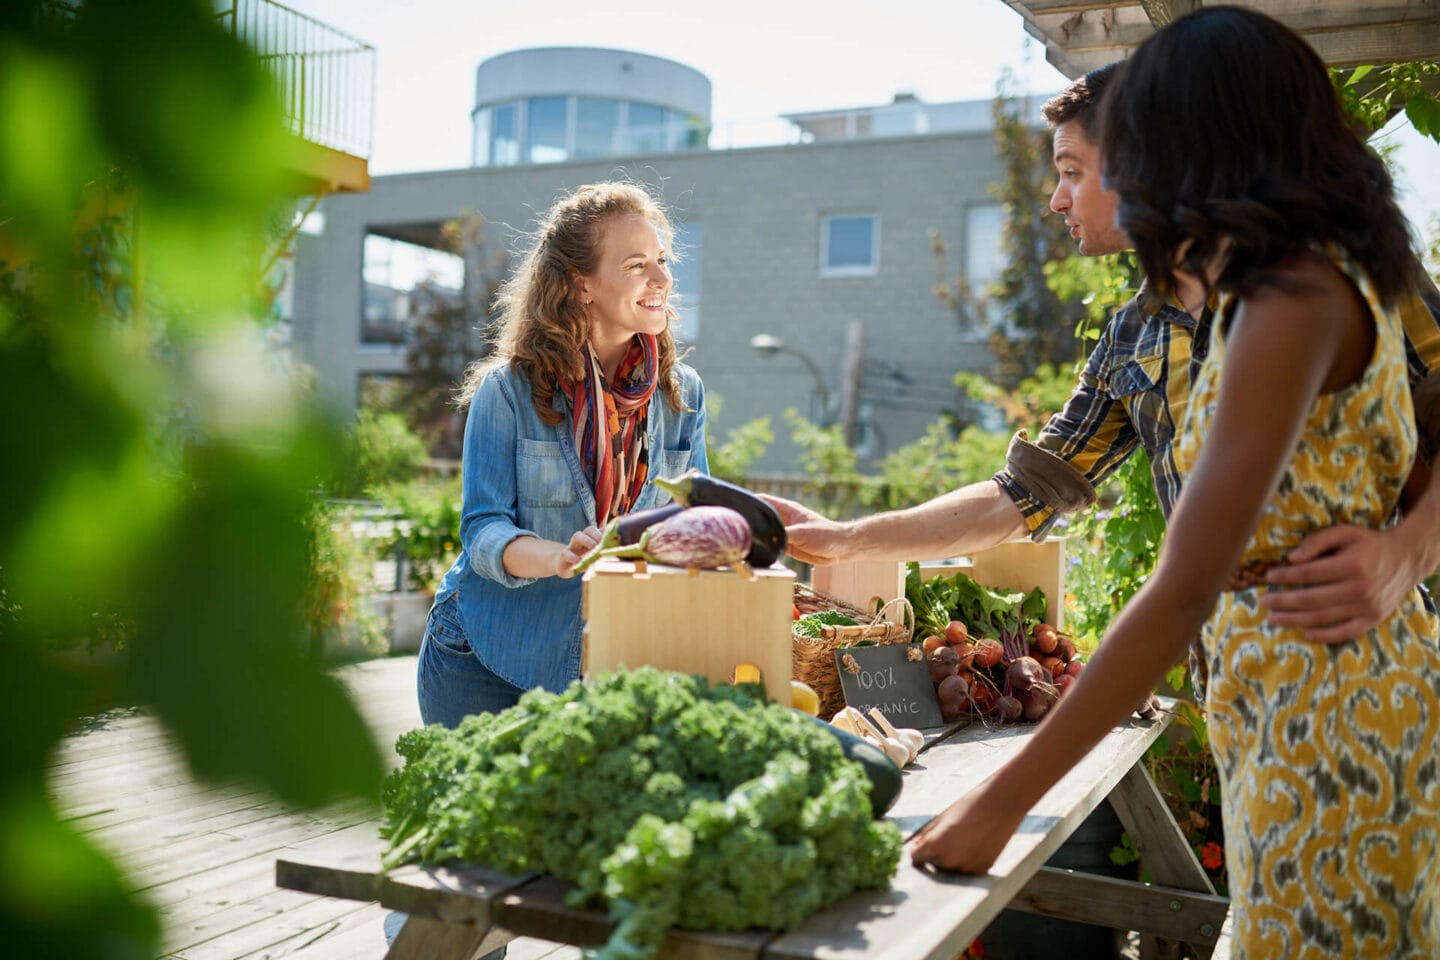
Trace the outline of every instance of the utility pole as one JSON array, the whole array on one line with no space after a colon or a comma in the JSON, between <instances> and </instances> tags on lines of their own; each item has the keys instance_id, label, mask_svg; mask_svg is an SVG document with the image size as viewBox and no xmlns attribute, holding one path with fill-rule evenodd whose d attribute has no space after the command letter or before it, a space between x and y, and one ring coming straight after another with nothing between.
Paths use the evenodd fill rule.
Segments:
<instances>
[{"instance_id":1,"label":"utility pole","mask_svg":"<svg viewBox=\"0 0 1440 960\"><path fill-rule=\"evenodd\" d=\"M843 435L846 445L853 448L857 442L859 397L862 380L863 350L863 322L858 319L852 319L847 326L842 365L843 377L839 419L843 429Z\"/></svg>"}]
</instances>

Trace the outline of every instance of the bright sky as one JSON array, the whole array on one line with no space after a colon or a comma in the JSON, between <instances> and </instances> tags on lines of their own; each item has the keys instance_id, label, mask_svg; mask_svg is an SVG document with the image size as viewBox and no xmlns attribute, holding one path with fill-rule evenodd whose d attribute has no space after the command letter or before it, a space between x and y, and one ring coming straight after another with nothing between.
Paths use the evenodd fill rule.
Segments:
<instances>
[{"instance_id":1,"label":"bright sky","mask_svg":"<svg viewBox=\"0 0 1440 960\"><path fill-rule=\"evenodd\" d=\"M1043 48L1024 33L1021 19L1001 0L907 0L880 5L870 0L753 0L621 5L579 0L410 0L282 0L285 4L371 44L377 49L372 175L469 166L475 67L486 58L511 50L539 46L595 46L621 48L666 57L702 71L712 83L712 122L718 127L756 125L786 113L887 103L900 90L931 102L991 97L1002 68L1009 67L1032 93L1045 95L1061 88L1067 79L1045 62ZM1399 132L1402 202L1422 230L1431 216L1440 217L1440 146L1406 128Z\"/></svg>"}]
</instances>

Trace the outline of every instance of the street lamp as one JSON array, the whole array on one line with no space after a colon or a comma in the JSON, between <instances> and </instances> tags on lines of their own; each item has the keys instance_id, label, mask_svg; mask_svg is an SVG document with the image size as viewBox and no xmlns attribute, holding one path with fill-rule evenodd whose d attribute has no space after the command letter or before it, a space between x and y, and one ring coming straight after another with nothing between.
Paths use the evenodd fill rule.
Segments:
<instances>
[{"instance_id":1,"label":"street lamp","mask_svg":"<svg viewBox=\"0 0 1440 960\"><path fill-rule=\"evenodd\" d=\"M820 399L821 409L821 427L828 426L830 421L830 391L817 364L808 354L789 346L780 338L771 334L761 333L753 336L750 340L750 347L763 356L773 356L780 353L788 354L797 358L806 366L814 380L816 393Z\"/></svg>"}]
</instances>

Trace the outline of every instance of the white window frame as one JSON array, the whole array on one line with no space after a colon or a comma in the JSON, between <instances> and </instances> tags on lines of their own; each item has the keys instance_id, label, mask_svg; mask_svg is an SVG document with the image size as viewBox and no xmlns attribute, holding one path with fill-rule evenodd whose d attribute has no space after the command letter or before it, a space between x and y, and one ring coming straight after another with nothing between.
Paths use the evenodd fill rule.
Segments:
<instances>
[{"instance_id":1,"label":"white window frame","mask_svg":"<svg viewBox=\"0 0 1440 960\"><path fill-rule=\"evenodd\" d=\"M846 277L873 276L878 273L880 258L880 232L881 228L880 215L873 211L855 210L853 211L836 211L822 215L820 224L819 251L819 272L821 277ZM852 219L869 219L872 223L870 263L866 265L844 266L831 266L829 262L830 226L833 220L849 220Z\"/></svg>"}]
</instances>

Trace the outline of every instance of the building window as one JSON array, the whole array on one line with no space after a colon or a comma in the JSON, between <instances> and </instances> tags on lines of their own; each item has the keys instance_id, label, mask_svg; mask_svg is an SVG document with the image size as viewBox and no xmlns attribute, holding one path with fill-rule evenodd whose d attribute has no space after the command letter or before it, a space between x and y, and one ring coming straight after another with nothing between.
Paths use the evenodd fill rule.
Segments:
<instances>
[{"instance_id":1,"label":"building window","mask_svg":"<svg viewBox=\"0 0 1440 960\"><path fill-rule=\"evenodd\" d=\"M666 110L662 107L632 102L628 104L626 128L628 142L626 152L641 153L656 153L665 151L667 142L666 127Z\"/></svg>"},{"instance_id":2,"label":"building window","mask_svg":"<svg viewBox=\"0 0 1440 960\"><path fill-rule=\"evenodd\" d=\"M701 284L700 261L703 239L703 225L699 222L675 223L674 251L679 257L672 257L670 264L673 279L672 290L680 316L678 328L674 332L676 338L687 343L697 343L700 333L701 303Z\"/></svg>"},{"instance_id":3,"label":"building window","mask_svg":"<svg viewBox=\"0 0 1440 960\"><path fill-rule=\"evenodd\" d=\"M485 167L490 165L491 122L493 111L489 106L475 111L472 150L472 165L478 167Z\"/></svg>"},{"instance_id":4,"label":"building window","mask_svg":"<svg viewBox=\"0 0 1440 960\"><path fill-rule=\"evenodd\" d=\"M579 97L576 102L576 114L574 155L577 159L610 156L616 153L615 139L620 125L620 102L616 100Z\"/></svg>"},{"instance_id":5,"label":"building window","mask_svg":"<svg viewBox=\"0 0 1440 960\"><path fill-rule=\"evenodd\" d=\"M879 239L879 217L873 214L836 214L822 217L820 244L820 271L822 276L873 275L878 270Z\"/></svg>"},{"instance_id":6,"label":"building window","mask_svg":"<svg viewBox=\"0 0 1440 960\"><path fill-rule=\"evenodd\" d=\"M972 295L985 297L989 287L1000 279L1007 262L1003 241L1005 220L1003 207L998 204L984 204L967 207L965 215L964 254L964 270Z\"/></svg>"},{"instance_id":7,"label":"building window","mask_svg":"<svg viewBox=\"0 0 1440 960\"><path fill-rule=\"evenodd\" d=\"M407 341L415 320L440 299L458 301L463 281L463 261L457 255L375 233L367 233L364 239L362 314L360 322L360 343L374 345L404 345Z\"/></svg>"},{"instance_id":8,"label":"building window","mask_svg":"<svg viewBox=\"0 0 1440 960\"><path fill-rule=\"evenodd\" d=\"M491 133L490 152L491 166L511 166L517 164L520 159L517 107L514 103L493 107Z\"/></svg>"},{"instance_id":9,"label":"building window","mask_svg":"<svg viewBox=\"0 0 1440 960\"><path fill-rule=\"evenodd\" d=\"M568 141L568 109L569 97L552 97L530 98L527 103L526 125L527 161L533 163L563 162L569 158Z\"/></svg>"}]
</instances>

